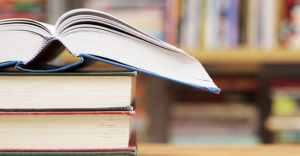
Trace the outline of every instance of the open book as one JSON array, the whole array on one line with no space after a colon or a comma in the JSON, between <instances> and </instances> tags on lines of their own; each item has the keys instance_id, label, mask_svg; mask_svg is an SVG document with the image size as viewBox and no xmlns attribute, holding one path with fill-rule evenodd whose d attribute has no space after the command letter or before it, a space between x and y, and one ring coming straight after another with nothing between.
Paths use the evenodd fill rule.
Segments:
<instances>
[{"instance_id":1,"label":"open book","mask_svg":"<svg viewBox=\"0 0 300 156\"><path fill-rule=\"evenodd\" d=\"M156 39L138 30L115 17L103 12L89 9L76 9L63 14L58 20L54 26L47 24L27 19L8 19L0 21L0 67L10 66L15 65L15 67L21 70L33 72L54 72L61 71L78 66L86 60L95 60L160 77L213 92L220 92L220 90L214 83L201 64L194 58L190 56L182 50L164 42ZM46 62L57 57L63 49L57 45L62 44L75 57L81 57L82 61L74 64L56 68L44 68L47 66L34 66L37 65L46 64Z\"/></svg>"}]
</instances>

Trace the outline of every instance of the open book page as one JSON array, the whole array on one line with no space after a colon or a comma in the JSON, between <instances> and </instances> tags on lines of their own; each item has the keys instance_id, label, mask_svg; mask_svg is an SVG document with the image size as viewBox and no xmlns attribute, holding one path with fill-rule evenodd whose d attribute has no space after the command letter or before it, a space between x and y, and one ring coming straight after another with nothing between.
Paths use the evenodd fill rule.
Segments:
<instances>
[{"instance_id":1,"label":"open book page","mask_svg":"<svg viewBox=\"0 0 300 156\"><path fill-rule=\"evenodd\" d=\"M1 55L0 59L0 63L12 61L18 61L25 62L31 60L43 46L47 42L45 36L51 36L51 32L44 26L38 22L33 20L27 19L18 18L16 19L12 19L0 20L0 38L1 48L0 55Z\"/></svg>"},{"instance_id":2,"label":"open book page","mask_svg":"<svg viewBox=\"0 0 300 156\"><path fill-rule=\"evenodd\" d=\"M34 20L21 18L17 18L13 19L10 19L0 20L0 30L3 31L28 31L33 32L39 35L46 36L51 36L51 33L49 29L44 25L40 22Z\"/></svg>"},{"instance_id":3,"label":"open book page","mask_svg":"<svg viewBox=\"0 0 300 156\"><path fill-rule=\"evenodd\" d=\"M72 25L73 26L78 23L83 24L87 24L93 22L95 22L109 26L113 28L119 29L119 30L130 34L147 41L148 42L175 52L184 53L181 49L175 47L162 41L152 37L140 31L126 23L126 22L122 21L116 17L115 17L104 12L98 11L91 9L76 9L63 14L58 20L55 26L57 30L56 31L56 36L59 36L60 33L67 28Z\"/></svg>"},{"instance_id":4,"label":"open book page","mask_svg":"<svg viewBox=\"0 0 300 156\"><path fill-rule=\"evenodd\" d=\"M139 41L134 38L129 36L123 37L121 35L109 34L109 32L103 31L102 32L98 31L99 35L92 35L96 32L89 31L84 33L83 32L71 33L65 36L62 40L65 45L69 48L69 50L74 52L78 55L83 54L89 54L95 56L97 56L125 64L129 66L137 68L146 73L165 78L173 80L179 82L197 87L217 88L201 64L197 60L190 56L178 53L172 52L167 52L163 49L159 47Z\"/></svg>"},{"instance_id":5,"label":"open book page","mask_svg":"<svg viewBox=\"0 0 300 156\"><path fill-rule=\"evenodd\" d=\"M51 24L40 22L38 22L44 26L50 31L52 37L55 33L55 26Z\"/></svg>"},{"instance_id":6,"label":"open book page","mask_svg":"<svg viewBox=\"0 0 300 156\"><path fill-rule=\"evenodd\" d=\"M86 56L99 61L105 62L109 62L114 65L122 65L126 68L142 72L192 86L215 92L221 91L214 83L201 64L194 58L182 50L167 43L154 38L140 31L117 18L103 12L89 9L77 9L66 13L60 17L55 26L27 19L13 19L0 21L0 42L3 43L1 52L0 63L12 61L20 61L26 64L30 64L30 61L38 60L42 65L47 63L35 58L39 58L40 54L48 53L47 56L56 57L59 52L55 51L52 52L45 50L48 44L57 38L74 56ZM39 69L46 72L57 71L55 70ZM54 37L50 41L48 37Z\"/></svg>"},{"instance_id":7,"label":"open book page","mask_svg":"<svg viewBox=\"0 0 300 156\"><path fill-rule=\"evenodd\" d=\"M39 50L46 42L45 38L42 38L44 37L38 35L34 35L30 32L26 31L0 31L0 39L1 47L0 55L1 55L0 59L0 63L12 61L19 61L26 62L32 59Z\"/></svg>"},{"instance_id":8,"label":"open book page","mask_svg":"<svg viewBox=\"0 0 300 156\"><path fill-rule=\"evenodd\" d=\"M168 79L193 86L201 88L201 87L213 89L218 93L218 89L201 64L194 58L190 56L182 50L174 47L162 41L157 40L142 33L115 18L104 13L87 9L78 9L64 14L58 21L56 25L59 33L59 38L74 56L79 56L83 54L87 54L103 58L124 64L128 67L133 67L139 71Z\"/></svg>"}]
</instances>

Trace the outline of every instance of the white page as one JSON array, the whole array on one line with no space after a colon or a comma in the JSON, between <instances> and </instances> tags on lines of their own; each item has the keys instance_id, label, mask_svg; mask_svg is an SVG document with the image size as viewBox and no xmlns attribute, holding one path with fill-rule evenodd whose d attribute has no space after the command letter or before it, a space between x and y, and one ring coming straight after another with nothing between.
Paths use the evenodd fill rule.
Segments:
<instances>
[{"instance_id":1,"label":"white page","mask_svg":"<svg viewBox=\"0 0 300 156\"><path fill-rule=\"evenodd\" d=\"M148 41L157 45L175 52L181 53L185 54L184 51L172 45L166 43L162 41L152 37L142 32L131 26L125 22L115 17L104 12L98 11L91 9L75 9L64 14L60 17L56 23L55 27L58 29L60 27L61 23L65 20L69 18L76 18L76 16L85 15L89 15L92 19L94 15L95 16L107 22L108 22L108 24L112 26L116 26L117 28L121 29L130 33L138 36ZM58 34L55 35L58 36Z\"/></svg>"},{"instance_id":2,"label":"white page","mask_svg":"<svg viewBox=\"0 0 300 156\"><path fill-rule=\"evenodd\" d=\"M31 32L27 31L0 31L0 39L1 47L0 55L1 55L0 59L0 63L2 62L15 61L19 61L26 62L32 59L41 48L46 42L46 40L41 36Z\"/></svg>"},{"instance_id":3,"label":"white page","mask_svg":"<svg viewBox=\"0 0 300 156\"><path fill-rule=\"evenodd\" d=\"M179 53L166 51L165 49L155 46L147 42L139 40L133 37L125 35L117 31L96 29L92 28L78 28L69 31L62 37L62 41L73 54L73 55L77 56L81 54L90 54L114 60L145 71L148 72L183 83L192 85L198 87L203 87L212 89L216 89L217 87L207 73L201 64L194 58L190 56Z\"/></svg>"},{"instance_id":4,"label":"white page","mask_svg":"<svg viewBox=\"0 0 300 156\"><path fill-rule=\"evenodd\" d=\"M190 56L182 50L163 42L148 36L116 18L102 12L89 9L77 9L66 13L57 21L56 25L57 31L61 31L59 38L67 47L75 57L81 54L90 54L116 61L139 69L144 72L179 82L215 92L219 92L219 90L201 64L194 58ZM73 24L73 26L68 28L68 26Z\"/></svg>"},{"instance_id":5,"label":"white page","mask_svg":"<svg viewBox=\"0 0 300 156\"><path fill-rule=\"evenodd\" d=\"M39 31L45 31L47 34L47 36L51 36L51 32L50 31L46 25L49 25L47 24L33 20L29 19L21 18L13 18L15 19L10 19L0 20L0 24L2 25L19 24L26 24L30 25L34 28ZM22 29L22 27L19 28ZM43 35L45 34L40 34ZM34 32L36 32L35 30Z\"/></svg>"},{"instance_id":6,"label":"white page","mask_svg":"<svg viewBox=\"0 0 300 156\"><path fill-rule=\"evenodd\" d=\"M40 22L38 22L47 28L51 33L51 35L54 35L55 33L55 26L51 24Z\"/></svg>"}]
</instances>

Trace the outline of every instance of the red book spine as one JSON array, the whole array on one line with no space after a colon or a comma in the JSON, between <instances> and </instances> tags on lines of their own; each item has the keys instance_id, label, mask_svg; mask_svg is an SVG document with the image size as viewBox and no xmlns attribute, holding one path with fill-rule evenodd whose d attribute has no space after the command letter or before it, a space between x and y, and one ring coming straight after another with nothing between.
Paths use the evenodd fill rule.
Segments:
<instances>
[{"instance_id":1,"label":"red book spine","mask_svg":"<svg viewBox=\"0 0 300 156\"><path fill-rule=\"evenodd\" d=\"M114 151L136 151L136 147L134 146L130 146L127 148L119 148L103 149L0 149L0 152L12 152L10 151L17 152L97 152Z\"/></svg>"}]
</instances>

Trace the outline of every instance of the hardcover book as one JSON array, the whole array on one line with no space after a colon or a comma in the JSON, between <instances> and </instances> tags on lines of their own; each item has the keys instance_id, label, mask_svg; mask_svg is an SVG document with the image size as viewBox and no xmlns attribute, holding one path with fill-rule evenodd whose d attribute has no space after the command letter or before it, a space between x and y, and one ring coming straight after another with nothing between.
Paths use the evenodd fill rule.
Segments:
<instances>
[{"instance_id":1,"label":"hardcover book","mask_svg":"<svg viewBox=\"0 0 300 156\"><path fill-rule=\"evenodd\" d=\"M67 151L58 149L52 150L36 150L38 149L27 150L21 149L12 151L10 150L4 150L0 151L0 156L38 156L42 155L53 156L109 156L107 155L116 156L137 156L137 155L137 154L136 133L132 131L128 148L122 149L107 149L89 150L75 150L75 149Z\"/></svg>"},{"instance_id":2,"label":"hardcover book","mask_svg":"<svg viewBox=\"0 0 300 156\"><path fill-rule=\"evenodd\" d=\"M0 150L0 156L38 156L42 155L53 156L106 156L110 155L117 156L137 156L137 155L136 132L134 130L131 134L128 148L122 149L103 149L91 150L87 149L83 150L81 149L77 150L77 149L66 150L56 149L52 150L34 149L29 150L23 149L14 150L4 149Z\"/></svg>"},{"instance_id":3,"label":"hardcover book","mask_svg":"<svg viewBox=\"0 0 300 156\"><path fill-rule=\"evenodd\" d=\"M131 119L135 112L133 111L69 111L65 112L0 112L0 123L1 127L0 132L0 138L1 142L0 147L0 152L94 152L127 151L136 151L135 147L129 145L131 129Z\"/></svg>"},{"instance_id":4,"label":"hardcover book","mask_svg":"<svg viewBox=\"0 0 300 156\"><path fill-rule=\"evenodd\" d=\"M18 69L31 72L50 72L61 71L72 68L76 68L86 62L86 60L95 60L136 71L160 77L209 91L218 93L220 90L214 83L201 64L194 58L182 50L164 42L154 38L140 31L115 17L103 12L89 9L76 9L63 14L58 20L54 26L36 21L27 19L8 19L0 21L0 45L1 49L0 54L0 67L14 66ZM80 57L81 61L70 65L55 67L48 63L53 60L63 51L64 47L75 57Z\"/></svg>"},{"instance_id":5,"label":"hardcover book","mask_svg":"<svg viewBox=\"0 0 300 156\"><path fill-rule=\"evenodd\" d=\"M134 101L135 84L136 72L132 71L115 71L113 72L70 72L48 73L11 72L0 72L0 87L1 85L0 96L1 102L0 111L73 111L78 110L82 111L97 110L99 111L104 110L114 110L133 111L131 105Z\"/></svg>"}]
</instances>

